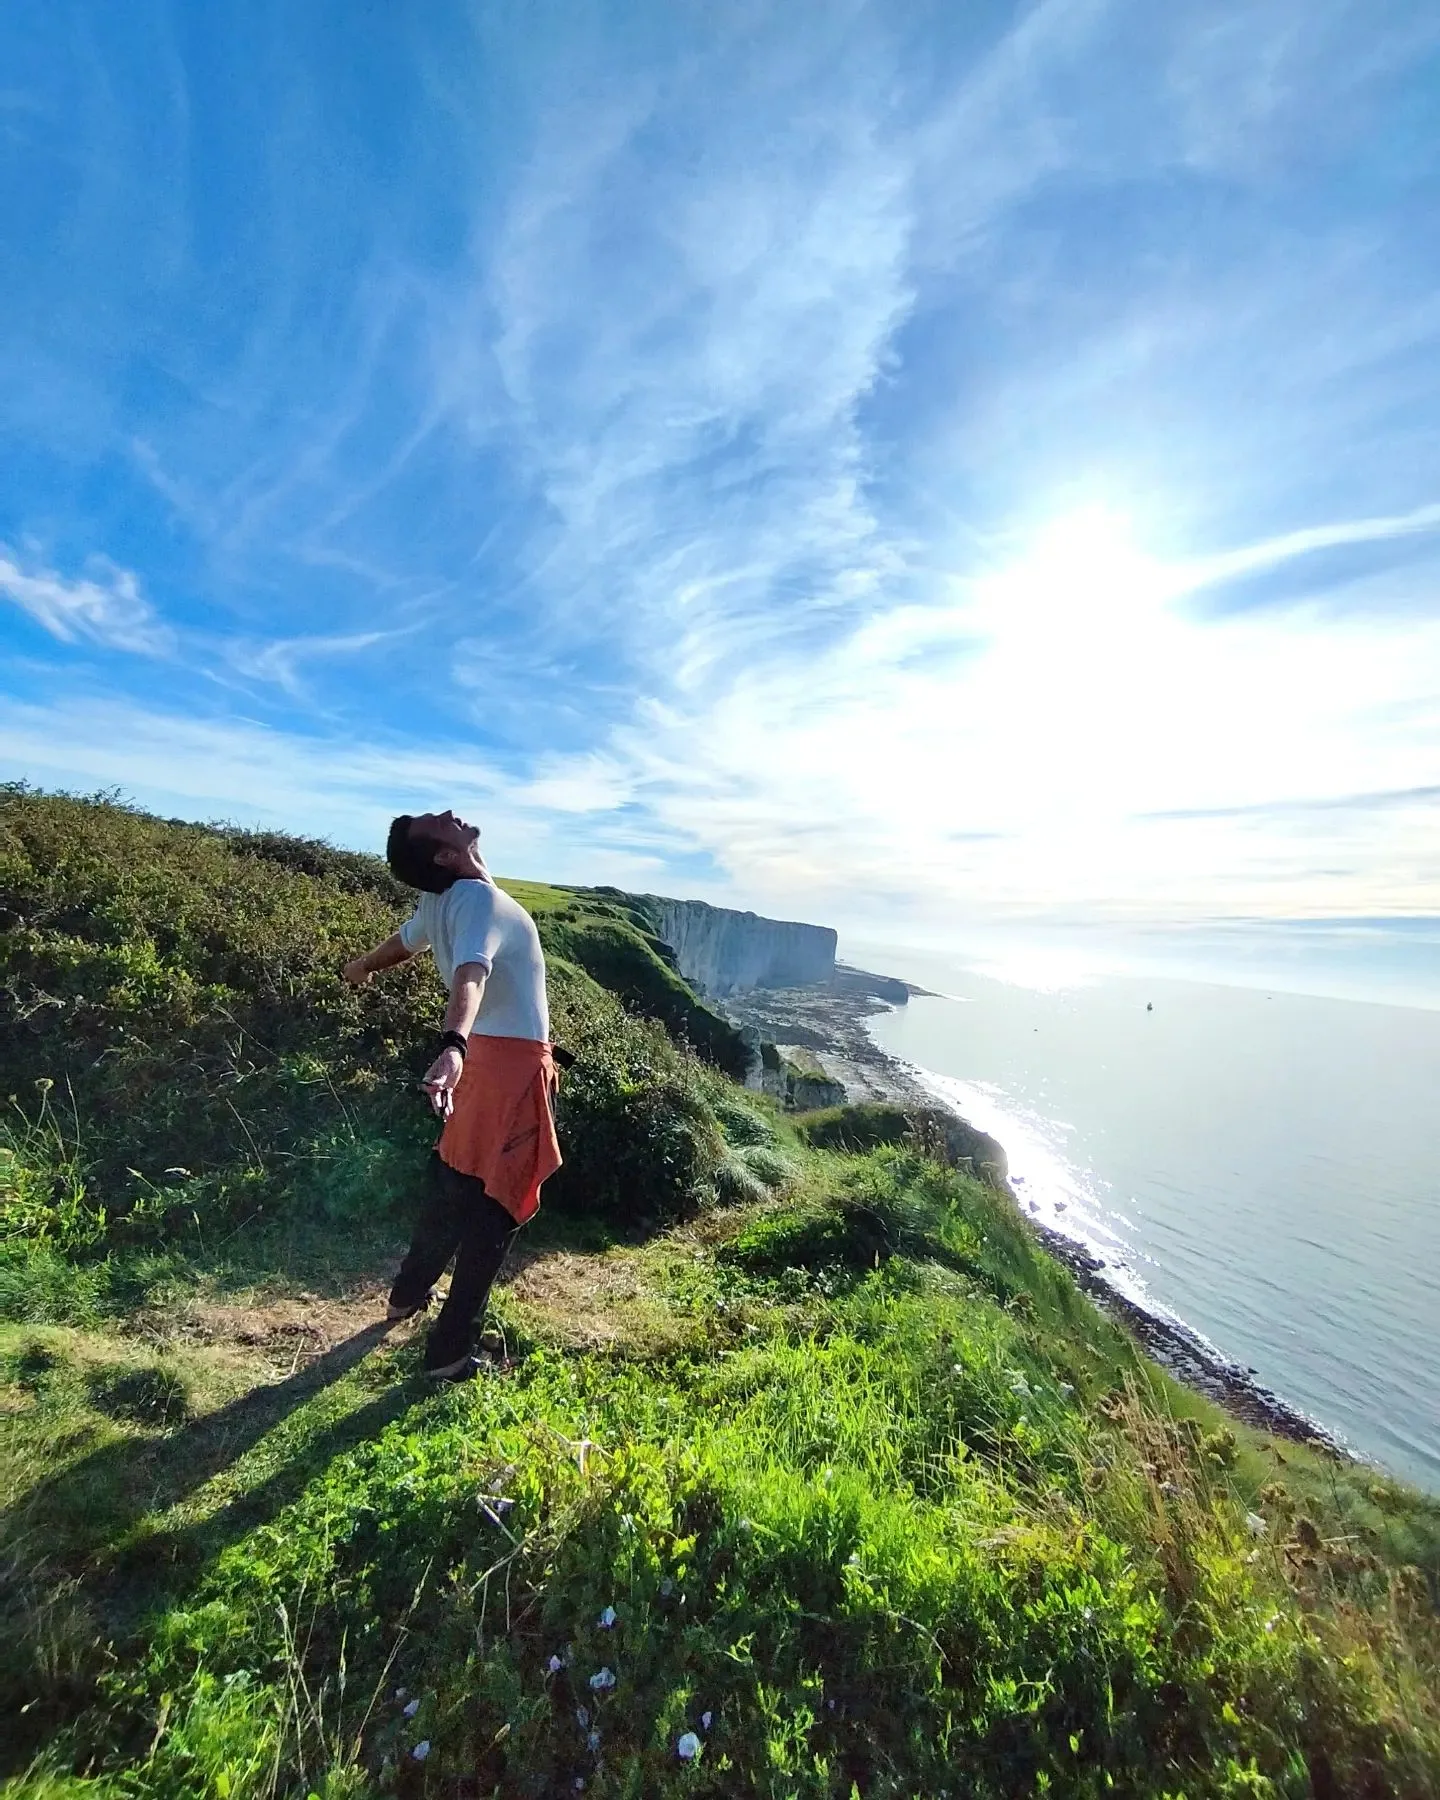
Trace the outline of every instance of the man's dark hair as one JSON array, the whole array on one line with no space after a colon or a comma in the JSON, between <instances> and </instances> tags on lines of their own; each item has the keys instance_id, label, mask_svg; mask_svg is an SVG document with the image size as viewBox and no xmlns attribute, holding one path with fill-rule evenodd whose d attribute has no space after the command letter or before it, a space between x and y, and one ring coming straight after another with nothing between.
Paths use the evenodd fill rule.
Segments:
<instances>
[{"instance_id":1,"label":"man's dark hair","mask_svg":"<svg viewBox=\"0 0 1440 1800\"><path fill-rule=\"evenodd\" d=\"M386 859L392 873L398 881L409 887L431 893L445 893L458 879L457 873L439 866L434 859L441 846L438 840L424 835L411 837L414 815L399 815L392 821L387 838Z\"/></svg>"}]
</instances>

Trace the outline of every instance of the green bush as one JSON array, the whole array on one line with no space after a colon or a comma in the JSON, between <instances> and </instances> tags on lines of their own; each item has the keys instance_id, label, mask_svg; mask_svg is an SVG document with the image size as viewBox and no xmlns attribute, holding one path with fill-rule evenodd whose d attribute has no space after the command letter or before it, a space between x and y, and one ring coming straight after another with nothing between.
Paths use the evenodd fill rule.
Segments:
<instances>
[{"instance_id":1,"label":"green bush","mask_svg":"<svg viewBox=\"0 0 1440 1800\"><path fill-rule=\"evenodd\" d=\"M1008 1173L1005 1152L998 1142L941 1107L885 1102L869 1102L819 1109L800 1116L795 1123L802 1140L816 1147L859 1154L882 1145L910 1145L953 1167L959 1167L1002 1187Z\"/></svg>"},{"instance_id":2,"label":"green bush","mask_svg":"<svg viewBox=\"0 0 1440 1800\"><path fill-rule=\"evenodd\" d=\"M557 1116L565 1163L544 1189L545 1204L572 1213L582 1213L622 1227L644 1227L691 1215L714 1192L714 1178L724 1155L724 1142L706 1097L704 1079L692 1060L671 1043L659 1025L634 1019L587 977L556 962L557 1029L578 1060L562 1077Z\"/></svg>"},{"instance_id":3,"label":"green bush","mask_svg":"<svg viewBox=\"0 0 1440 1800\"><path fill-rule=\"evenodd\" d=\"M850 1152L862 1152L883 1144L898 1144L910 1140L914 1128L911 1108L887 1102L873 1102L827 1108L799 1116L794 1123L801 1138L815 1147Z\"/></svg>"},{"instance_id":4,"label":"green bush","mask_svg":"<svg viewBox=\"0 0 1440 1800\"><path fill-rule=\"evenodd\" d=\"M771 1146L776 1142L776 1133L772 1124L756 1107L749 1104L738 1095L733 1093L719 1095L714 1104L715 1115L728 1142L738 1147Z\"/></svg>"}]
</instances>

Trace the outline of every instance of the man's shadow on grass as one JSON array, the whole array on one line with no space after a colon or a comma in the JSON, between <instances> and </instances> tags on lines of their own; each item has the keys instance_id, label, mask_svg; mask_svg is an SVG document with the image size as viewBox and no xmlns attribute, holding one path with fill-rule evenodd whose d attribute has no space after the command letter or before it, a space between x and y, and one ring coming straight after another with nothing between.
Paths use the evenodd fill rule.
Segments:
<instances>
[{"instance_id":1,"label":"man's shadow on grass","mask_svg":"<svg viewBox=\"0 0 1440 1800\"><path fill-rule=\"evenodd\" d=\"M0 1615L13 1666L0 1675L0 1708L6 1716L0 1775L15 1773L53 1734L90 1705L103 1656L96 1662L100 1646L134 1643L164 1606L180 1599L221 1551L278 1514L336 1457L378 1433L420 1401L415 1382L398 1373L371 1400L280 1437L271 1470L198 1517L148 1530L145 1522L187 1500L249 1453L300 1409L321 1396L382 1344L394 1327L383 1320L353 1334L278 1383L261 1387L160 1437L130 1437L103 1446L32 1487L6 1521ZM64 1595L73 1581L78 1587L86 1618L84 1651L72 1672L47 1671L42 1638L47 1593ZM31 1629L23 1624L34 1605Z\"/></svg>"},{"instance_id":2,"label":"man's shadow on grass","mask_svg":"<svg viewBox=\"0 0 1440 1800\"><path fill-rule=\"evenodd\" d=\"M120 1629L120 1614L132 1618L247 1531L275 1516L336 1456L375 1435L418 1400L414 1384L399 1375L369 1401L278 1447L279 1466L202 1518L158 1530L143 1530L143 1520L177 1506L251 1452L267 1435L341 1379L383 1343L395 1326L380 1320L330 1348L283 1381L260 1387L159 1437L130 1437L105 1445L36 1485L22 1501L10 1528L23 1534L49 1565L81 1577L91 1597Z\"/></svg>"}]
</instances>

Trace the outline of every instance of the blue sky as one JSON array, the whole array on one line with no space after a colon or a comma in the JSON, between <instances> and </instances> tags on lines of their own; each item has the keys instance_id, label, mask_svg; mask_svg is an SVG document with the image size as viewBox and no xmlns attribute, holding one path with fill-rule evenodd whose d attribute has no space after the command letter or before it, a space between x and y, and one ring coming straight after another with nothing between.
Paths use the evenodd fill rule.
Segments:
<instances>
[{"instance_id":1,"label":"blue sky","mask_svg":"<svg viewBox=\"0 0 1440 1800\"><path fill-rule=\"evenodd\" d=\"M81 789L115 785L162 812L270 823L375 846L392 811L452 800L479 821L504 871L709 895L904 943L1006 932L1220 945L1302 924L1305 944L1380 939L1434 965L1440 872L1440 14L1428 3L1369 8L1326 0L1041 0L1040 4L621 5L53 4L9 9L0 30L0 634L0 773Z\"/></svg>"}]
</instances>

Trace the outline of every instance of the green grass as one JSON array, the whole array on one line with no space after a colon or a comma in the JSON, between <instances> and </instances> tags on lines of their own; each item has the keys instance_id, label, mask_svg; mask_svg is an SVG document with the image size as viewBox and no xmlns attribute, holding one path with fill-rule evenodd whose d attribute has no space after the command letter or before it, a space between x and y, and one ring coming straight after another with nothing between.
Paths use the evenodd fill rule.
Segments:
<instances>
[{"instance_id":1,"label":"green grass","mask_svg":"<svg viewBox=\"0 0 1440 1800\"><path fill-rule=\"evenodd\" d=\"M1440 1781L1439 1507L1385 1477L1241 1428L1168 1380L1040 1249L1006 1193L938 1160L946 1146L868 1115L789 1121L597 983L616 917L562 891L514 885L548 933L561 1028L582 1054L566 1090L567 1176L524 1241L531 1259L496 1303L516 1374L436 1394L418 1378L418 1333L377 1323L373 1295L403 1233L428 1134L409 1085L433 1023L434 991L418 972L358 998L334 982L343 955L390 927L402 904L379 865L319 846L163 825L118 807L11 791L0 819L6 1074L16 1095L5 1137L0 1406L2 1778L14 1796L386 1795L1181 1796L1431 1795ZM322 1353L295 1336L312 1316L332 1321Z\"/></svg>"}]
</instances>

